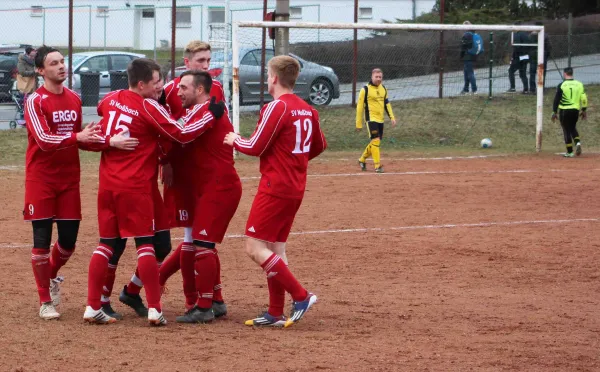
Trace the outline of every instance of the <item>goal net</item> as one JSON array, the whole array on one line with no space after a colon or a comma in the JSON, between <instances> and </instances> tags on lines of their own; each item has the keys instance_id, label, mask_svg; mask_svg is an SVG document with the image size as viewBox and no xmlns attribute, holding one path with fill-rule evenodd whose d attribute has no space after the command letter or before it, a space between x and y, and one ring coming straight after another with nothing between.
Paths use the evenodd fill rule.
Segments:
<instances>
[{"instance_id":1,"label":"goal net","mask_svg":"<svg viewBox=\"0 0 600 372\"><path fill-rule=\"evenodd\" d=\"M247 136L254 129L260 104L272 100L267 89L266 63L275 55L286 51L300 61L301 71L294 91L318 109L323 127L331 149L356 151L365 146L366 132L355 133L356 105L361 105L359 95L362 88L369 83L373 69L378 68L383 71L383 81L398 127L392 128L387 114L383 143L385 149L419 148L428 149L441 146L478 147L482 138L491 138L496 148L521 151L541 150L543 121L550 113L544 113L543 65L544 47L544 28L540 26L406 24L353 24L274 22L237 22L232 25L231 37L232 85L232 118L237 131ZM461 58L462 38L466 32L476 33L481 39L482 51L475 57L470 49ZM547 87L556 86L560 81L560 74L547 75ZM514 47L519 51L519 63L513 63L514 74L509 73ZM275 28L275 36L276 41L269 38L269 28ZM474 83L470 73L471 65L473 69ZM263 45L263 29L267 37Z\"/></svg>"}]
</instances>

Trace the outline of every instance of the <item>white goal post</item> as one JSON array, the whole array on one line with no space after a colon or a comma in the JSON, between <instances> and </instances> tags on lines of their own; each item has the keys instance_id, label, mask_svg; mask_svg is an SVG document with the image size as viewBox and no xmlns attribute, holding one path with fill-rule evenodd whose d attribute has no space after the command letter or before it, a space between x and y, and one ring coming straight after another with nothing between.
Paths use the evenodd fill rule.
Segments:
<instances>
[{"instance_id":1,"label":"white goal post","mask_svg":"<svg viewBox=\"0 0 600 372\"><path fill-rule=\"evenodd\" d=\"M515 32L519 31L532 32L538 32L537 57L537 92L536 115L536 152L541 151L542 143L543 116L544 58L544 45L545 31L544 26L510 25L460 25L438 24L372 24L350 23L320 23L298 22L245 21L232 23L232 46L233 78L232 83L233 123L235 131L239 133L240 125L240 91L239 82L240 52L239 33L241 28L292 28L315 29L336 29L359 30L401 30L424 31L501 31Z\"/></svg>"}]
</instances>

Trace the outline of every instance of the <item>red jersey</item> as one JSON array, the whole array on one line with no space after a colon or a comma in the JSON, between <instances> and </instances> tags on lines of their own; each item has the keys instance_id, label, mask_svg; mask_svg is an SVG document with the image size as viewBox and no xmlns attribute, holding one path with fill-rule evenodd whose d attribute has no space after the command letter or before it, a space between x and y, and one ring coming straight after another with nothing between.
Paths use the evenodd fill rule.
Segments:
<instances>
[{"instance_id":1,"label":"red jersey","mask_svg":"<svg viewBox=\"0 0 600 372\"><path fill-rule=\"evenodd\" d=\"M302 99L293 94L285 94L262 108L256 129L249 139L238 138L234 143L235 149L244 154L260 157L260 171L262 175L258 191L289 199L302 199L305 190L308 161L322 153L326 147L326 141L320 127L318 112Z\"/></svg>"},{"instance_id":2,"label":"red jersey","mask_svg":"<svg viewBox=\"0 0 600 372\"><path fill-rule=\"evenodd\" d=\"M170 163L173 168L174 184L183 184L191 182L189 178L188 170L194 166L196 162L192 162L194 151L188 145L182 146L175 144L170 150L167 157L161 163ZM176 119L183 117L187 111L183 108L181 99L178 95L180 79L179 77L170 82L164 87L167 105L171 111L171 115ZM210 91L210 96L216 98L216 102L225 101L222 85L214 79Z\"/></svg>"},{"instance_id":3,"label":"red jersey","mask_svg":"<svg viewBox=\"0 0 600 372\"><path fill-rule=\"evenodd\" d=\"M159 136L183 143L191 142L202 132L203 126L208 125L215 119L207 109L196 122L191 122L185 127L173 119L159 103L152 99L145 99L138 94L128 90L120 90L111 93L102 100L98 107L98 114L103 117L102 122L102 130L107 134L112 135L122 132L129 132L131 136L139 140L138 146L132 151L128 151L110 148L102 153L100 168L100 189L116 191L151 192L152 184L155 180L158 163L157 148L157 143Z\"/></svg>"},{"instance_id":4,"label":"red jersey","mask_svg":"<svg viewBox=\"0 0 600 372\"><path fill-rule=\"evenodd\" d=\"M28 97L25 108L25 118L28 136L28 144L26 152L26 180L37 181L52 183L79 182L80 178L80 167L76 133L81 131L82 121L82 105L81 100L75 92L65 88L61 94L50 93L43 85Z\"/></svg>"},{"instance_id":5,"label":"red jersey","mask_svg":"<svg viewBox=\"0 0 600 372\"><path fill-rule=\"evenodd\" d=\"M197 191L201 192L207 187L213 187L218 190L226 190L240 182L234 165L233 152L230 146L223 143L223 140L228 133L234 131L233 126L228 116L224 114L220 119L216 119L211 125L207 126L205 132L192 143L190 147L193 171ZM198 104L187 110L187 114L183 118L184 122L189 123L196 122L203 117L208 108L209 101L202 104ZM188 168L188 172L192 171Z\"/></svg>"}]
</instances>

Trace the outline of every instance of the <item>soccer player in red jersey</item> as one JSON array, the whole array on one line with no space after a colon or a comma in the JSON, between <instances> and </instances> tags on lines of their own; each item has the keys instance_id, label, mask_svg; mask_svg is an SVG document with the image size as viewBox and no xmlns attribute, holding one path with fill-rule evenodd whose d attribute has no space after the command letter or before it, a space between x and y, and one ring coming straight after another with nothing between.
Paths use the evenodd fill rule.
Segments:
<instances>
[{"instance_id":1,"label":"soccer player in red jersey","mask_svg":"<svg viewBox=\"0 0 600 372\"><path fill-rule=\"evenodd\" d=\"M225 137L224 142L232 146L240 152L248 155L260 157L260 171L262 175L246 226L246 252L266 273L269 291L269 308L262 316L246 321L247 326L264 326L287 327L300 320L317 299L315 295L307 291L296 279L288 268L285 250L286 242L295 216L301 204L306 184L308 161L322 153L326 147L326 142L320 127L318 112L299 97L293 94L293 89L301 67L297 60L288 56L276 56L268 62L268 90L275 100L262 108L256 129L249 139L245 139L232 132ZM286 319L283 313L286 290L294 300L290 318Z\"/></svg>"},{"instance_id":2,"label":"soccer player in red jersey","mask_svg":"<svg viewBox=\"0 0 600 372\"><path fill-rule=\"evenodd\" d=\"M170 222L162 197L159 190L157 181L158 177L158 167L157 174L153 179L155 181L153 185L154 220L155 226L154 243L157 262L159 269L164 259L171 250ZM106 314L118 320L123 318L122 314L115 311L112 307L110 299L114 285L117 267L121 256L126 246L127 239L118 239L115 245L113 254L109 260L105 283L103 287L101 299L101 304L103 309ZM136 291L131 293L127 292L127 285L122 291L119 297L120 300L134 309L139 316L147 317L148 311L140 295L141 286L134 283L129 285L129 287L133 285ZM162 73L156 86L154 99L164 107L164 77ZM166 155L166 149L171 148L173 143L167 140L163 139L158 143L158 154L159 158ZM134 277L138 281L139 272L136 270ZM137 283L141 284L141 280Z\"/></svg>"},{"instance_id":3,"label":"soccer player in red jersey","mask_svg":"<svg viewBox=\"0 0 600 372\"><path fill-rule=\"evenodd\" d=\"M125 132L138 139L139 144L135 151L127 152L109 149L101 154L98 198L98 215L100 242L90 261L88 279L88 304L83 317L85 321L96 323L114 323L116 319L107 315L101 307L101 299L102 287L105 282L108 263L113 253L117 239L133 237L137 248L137 265L140 276L145 285L148 304L148 322L153 325L165 325L166 321L163 316L160 301L160 289L158 281L158 271L153 238L155 227L153 193L158 162L157 149L158 137L162 136L181 143L191 142L201 133L203 128L225 113L224 104L209 104L208 109L198 121L189 123L184 127L170 117L167 111L154 100L156 85L160 78L160 66L151 60L143 58L134 60L128 66L129 89L112 92L99 104L99 110L102 114L102 131L110 135Z\"/></svg>"},{"instance_id":4,"label":"soccer player in red jersey","mask_svg":"<svg viewBox=\"0 0 600 372\"><path fill-rule=\"evenodd\" d=\"M39 315L42 319L56 319L60 317L55 307L60 301L60 283L62 279L57 276L59 270L69 259L75 248L81 217L80 186L80 168L78 148L93 150L99 150L105 147L123 145L123 136L112 138L101 135L99 126L92 124L82 130L82 105L79 96L74 92L62 86L67 77L63 56L58 50L44 45L38 51L35 62L38 73L44 77L44 85L28 98L25 109L25 117L28 135L28 145L26 153L26 170L24 220L32 222L34 241L32 252L32 265L41 304ZM52 236L53 220L57 224L58 238L50 253L50 244Z\"/></svg>"},{"instance_id":5,"label":"soccer player in red jersey","mask_svg":"<svg viewBox=\"0 0 600 372\"><path fill-rule=\"evenodd\" d=\"M186 309L191 309L195 305L197 298L195 283L194 265L196 252L193 242L192 231L192 223L194 219L195 187L190 176L192 172L195 142L181 147L175 144L167 156L162 169L163 174L165 207L171 219L171 228L184 227L184 240L169 257L162 263L159 279L161 286L165 285L168 279L181 268L184 292L186 299ZM184 63L188 70L205 71L209 69L211 57L211 48L209 44L196 40L188 43L185 49ZM165 96L167 105L175 119L180 119L188 109L184 107L178 93L181 78L177 78L165 85ZM222 294L222 286L219 273L218 280L214 287L213 298L213 309L216 317L221 317L227 313ZM210 97L214 97L217 102L225 101L222 85L217 81L213 79L210 91ZM139 293L141 281L134 275L127 289L121 295ZM220 261L215 249L215 255L217 262L218 270L220 274ZM135 307L140 308L138 302Z\"/></svg>"},{"instance_id":6,"label":"soccer player in red jersey","mask_svg":"<svg viewBox=\"0 0 600 372\"><path fill-rule=\"evenodd\" d=\"M228 226L237 209L242 193L242 186L234 165L233 152L231 148L223 143L223 137L234 129L228 116L224 115L211 126L207 126L206 131L192 143L192 167L188 170L196 175L195 184L195 210L202 213L194 213L192 238L195 249L195 262L191 269L196 271L195 291L198 295L195 303L184 315L177 318L177 322L188 323L204 323L212 321L216 316L224 316L228 310L223 302L215 302L214 293L215 287L220 284L220 267L215 247L222 242ZM209 100L215 100L210 94L213 81L207 71L186 71L181 76L178 94L187 113L182 119L185 123L194 122L201 118L207 109Z\"/></svg>"}]
</instances>

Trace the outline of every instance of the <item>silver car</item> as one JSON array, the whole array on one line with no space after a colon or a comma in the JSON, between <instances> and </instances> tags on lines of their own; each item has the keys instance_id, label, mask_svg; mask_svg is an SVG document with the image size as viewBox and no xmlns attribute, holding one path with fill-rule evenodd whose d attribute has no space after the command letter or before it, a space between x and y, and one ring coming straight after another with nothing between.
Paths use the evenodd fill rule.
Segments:
<instances>
[{"instance_id":1,"label":"silver car","mask_svg":"<svg viewBox=\"0 0 600 372\"><path fill-rule=\"evenodd\" d=\"M328 105L334 99L340 98L339 80L332 68L313 63L293 54L289 54L300 62L301 70L293 92L315 106ZM260 102L261 54L261 49L246 48L240 50L240 65L239 69L240 87L240 104L253 104ZM224 52L216 51L211 54L211 64L209 72L215 78L222 81L222 71L224 63ZM273 99L267 92L267 75L265 69L264 94L264 100L269 101ZM265 56L266 63L274 56L274 49L265 49ZM185 71L185 67L177 67L176 77ZM232 61L231 53L228 60Z\"/></svg>"},{"instance_id":2,"label":"silver car","mask_svg":"<svg viewBox=\"0 0 600 372\"><path fill-rule=\"evenodd\" d=\"M111 91L110 71L126 71L128 65L133 59L144 58L146 55L133 53L117 51L99 51L97 52L89 52L73 53L73 60L72 64L73 72L72 86L75 91L81 94L81 79L79 73L84 72L96 72L100 73L100 98ZM65 65L68 67L69 60L67 55L65 58ZM65 87L68 83L68 80L64 82Z\"/></svg>"}]
</instances>

